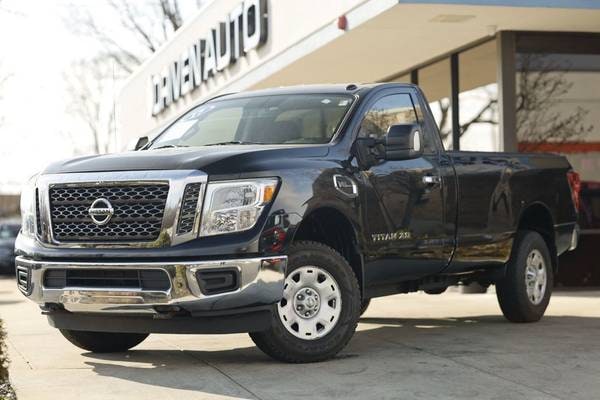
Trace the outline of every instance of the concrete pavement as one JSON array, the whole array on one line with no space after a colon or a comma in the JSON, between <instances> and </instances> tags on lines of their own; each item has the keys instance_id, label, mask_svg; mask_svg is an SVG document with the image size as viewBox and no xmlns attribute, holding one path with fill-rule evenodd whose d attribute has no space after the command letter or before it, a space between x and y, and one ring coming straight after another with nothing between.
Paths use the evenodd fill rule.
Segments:
<instances>
[{"instance_id":1,"label":"concrete pavement","mask_svg":"<svg viewBox=\"0 0 600 400\"><path fill-rule=\"evenodd\" d=\"M71 345L55 330L49 327L35 304L26 300L18 293L13 279L0 279L0 317L6 322L11 378L19 399L102 399L113 398L136 399L233 399L399 399L597 399L600 392L600 292L563 292L554 296L546 316L542 322L534 324L511 324L502 319L494 294L464 295L454 292L436 296L421 294L402 295L374 300L348 347L334 360L318 364L288 365L274 362L254 347L247 335L152 335L142 344L128 353L105 355L87 353Z\"/></svg>"}]
</instances>

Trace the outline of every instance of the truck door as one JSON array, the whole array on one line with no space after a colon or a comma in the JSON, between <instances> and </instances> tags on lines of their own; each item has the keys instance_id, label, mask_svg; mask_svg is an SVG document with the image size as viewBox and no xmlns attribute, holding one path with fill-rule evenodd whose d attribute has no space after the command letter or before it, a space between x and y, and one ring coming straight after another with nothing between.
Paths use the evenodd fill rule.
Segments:
<instances>
[{"instance_id":1,"label":"truck door","mask_svg":"<svg viewBox=\"0 0 600 400\"><path fill-rule=\"evenodd\" d=\"M380 139L385 136L390 125L406 123L419 123L422 129L425 153L418 158L406 160L381 160L364 171L361 179L365 186L363 196L365 207L365 225L368 231L365 265L365 276L368 286L418 278L441 271L448 263L454 248L455 228L455 210L446 210L446 197L451 197L450 204L454 205L454 193L447 189L454 189L454 170L440 151L441 144L435 130L429 129L431 122L427 123L422 116L416 92L406 88L404 92L388 92L372 100L365 113L359 128L358 137L372 137Z\"/></svg>"}]
</instances>

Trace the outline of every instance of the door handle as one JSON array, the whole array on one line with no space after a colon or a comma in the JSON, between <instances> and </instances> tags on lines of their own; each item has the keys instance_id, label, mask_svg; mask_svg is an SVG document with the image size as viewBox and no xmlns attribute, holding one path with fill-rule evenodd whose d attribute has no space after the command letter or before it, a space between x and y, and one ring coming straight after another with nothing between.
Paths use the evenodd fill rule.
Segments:
<instances>
[{"instance_id":1,"label":"door handle","mask_svg":"<svg viewBox=\"0 0 600 400\"><path fill-rule=\"evenodd\" d=\"M423 183L427 185L436 185L440 183L441 182L441 178L439 176L435 175L424 175L422 178Z\"/></svg>"}]
</instances>

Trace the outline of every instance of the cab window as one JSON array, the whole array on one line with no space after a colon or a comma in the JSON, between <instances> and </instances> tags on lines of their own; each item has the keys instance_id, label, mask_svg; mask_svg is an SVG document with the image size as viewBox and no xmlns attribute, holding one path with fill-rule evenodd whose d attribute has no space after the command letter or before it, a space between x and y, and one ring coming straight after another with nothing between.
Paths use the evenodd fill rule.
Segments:
<instances>
[{"instance_id":1,"label":"cab window","mask_svg":"<svg viewBox=\"0 0 600 400\"><path fill-rule=\"evenodd\" d=\"M369 137L378 139L382 139L387 133L390 126L398 124L413 124L419 122L411 96L408 94L393 94L381 98L375 102L365 114L359 129L359 137ZM424 151L430 151L433 146L427 135L423 135L425 143Z\"/></svg>"}]
</instances>

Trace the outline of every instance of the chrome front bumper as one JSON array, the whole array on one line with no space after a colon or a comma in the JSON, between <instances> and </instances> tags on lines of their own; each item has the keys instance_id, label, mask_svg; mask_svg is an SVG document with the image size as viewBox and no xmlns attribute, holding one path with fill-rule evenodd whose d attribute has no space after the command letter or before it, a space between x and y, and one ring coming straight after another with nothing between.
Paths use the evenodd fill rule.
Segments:
<instances>
[{"instance_id":1,"label":"chrome front bumper","mask_svg":"<svg viewBox=\"0 0 600 400\"><path fill-rule=\"evenodd\" d=\"M160 314L160 310L180 308L193 314L211 311L232 310L248 307L273 304L281 299L287 260L287 256L187 262L159 262L104 263L36 261L20 256L16 258L18 284L23 294L40 305L59 304L67 311L78 313L146 314ZM44 287L44 273L51 269L80 269L82 268L109 269L159 269L165 271L170 281L170 288L166 290L143 290L139 288L103 288L69 287L58 289ZM203 294L196 278L196 271L204 269L216 270L220 268L236 268L239 272L239 284L237 289L228 292L210 295Z\"/></svg>"}]
</instances>

